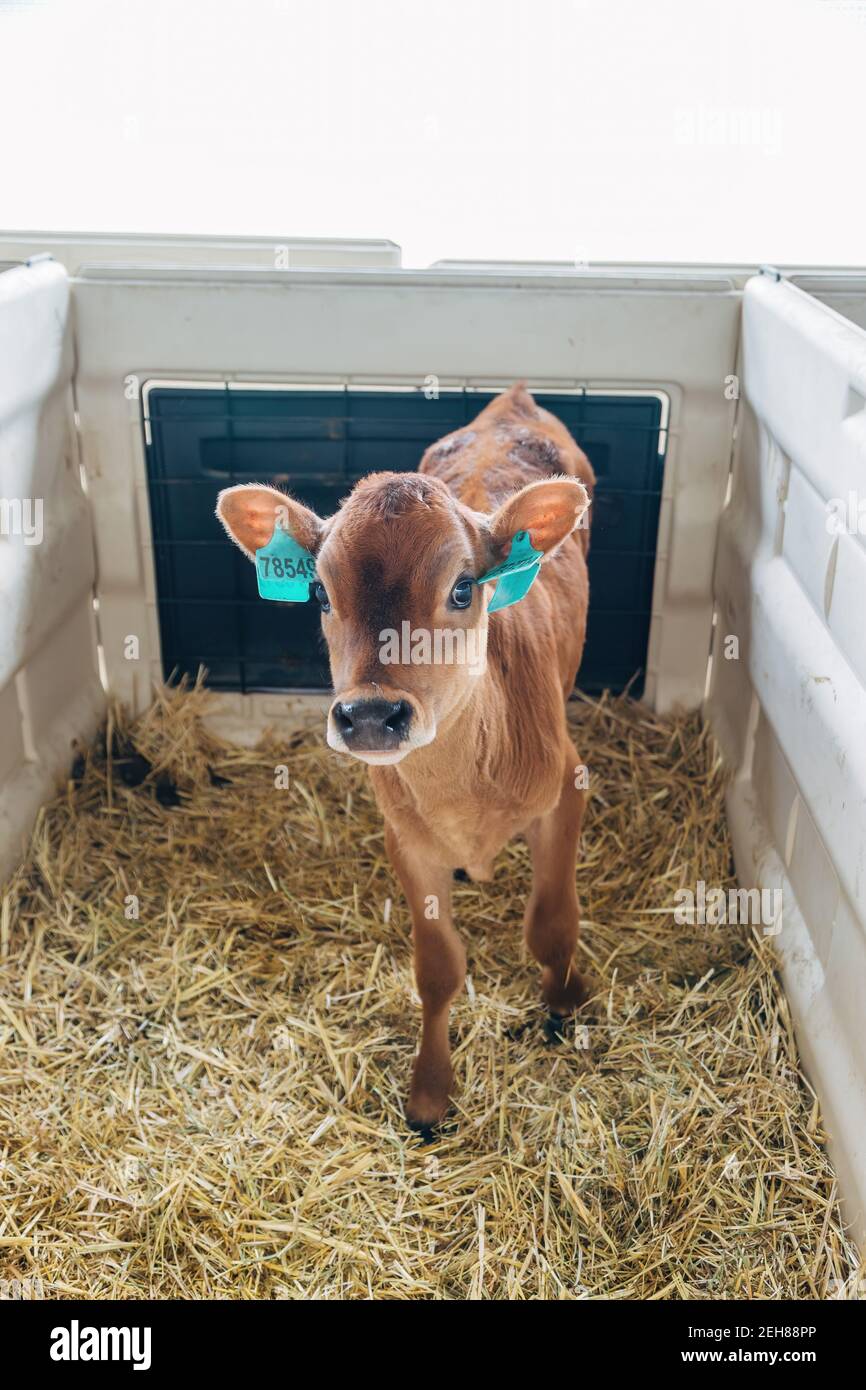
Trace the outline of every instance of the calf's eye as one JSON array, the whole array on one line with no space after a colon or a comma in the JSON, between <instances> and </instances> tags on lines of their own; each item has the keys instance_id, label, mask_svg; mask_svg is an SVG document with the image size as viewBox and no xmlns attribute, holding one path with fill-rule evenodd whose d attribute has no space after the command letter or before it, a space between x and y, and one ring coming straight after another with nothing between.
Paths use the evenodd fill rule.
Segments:
<instances>
[{"instance_id":1,"label":"calf's eye","mask_svg":"<svg viewBox=\"0 0 866 1390\"><path fill-rule=\"evenodd\" d=\"M461 579L453 587L450 597L452 605L456 608L465 608L469 607L472 601L472 596L473 584L471 579Z\"/></svg>"},{"instance_id":2,"label":"calf's eye","mask_svg":"<svg viewBox=\"0 0 866 1390\"><path fill-rule=\"evenodd\" d=\"M322 611L328 613L331 609L331 604L326 590L324 586L320 581L315 581L313 588L313 595L320 605Z\"/></svg>"}]
</instances>

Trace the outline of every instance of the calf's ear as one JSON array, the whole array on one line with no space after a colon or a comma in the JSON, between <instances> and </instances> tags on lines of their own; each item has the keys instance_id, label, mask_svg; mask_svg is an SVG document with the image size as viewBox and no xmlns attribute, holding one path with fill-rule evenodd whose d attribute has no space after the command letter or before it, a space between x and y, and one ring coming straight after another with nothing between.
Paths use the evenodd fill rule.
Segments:
<instances>
[{"instance_id":1,"label":"calf's ear","mask_svg":"<svg viewBox=\"0 0 866 1390\"><path fill-rule=\"evenodd\" d=\"M548 559L578 525L590 504L590 497L584 485L575 478L564 476L531 483L506 500L490 518L489 527L494 554L498 560L504 558L513 537L519 532L528 531L532 547Z\"/></svg>"},{"instance_id":2,"label":"calf's ear","mask_svg":"<svg viewBox=\"0 0 866 1390\"><path fill-rule=\"evenodd\" d=\"M255 560L255 552L268 544L278 523L285 530L305 549L315 555L321 543L324 523L315 513L285 494L272 487L254 484L242 484L221 491L218 498L216 514L230 537L251 560Z\"/></svg>"}]
</instances>

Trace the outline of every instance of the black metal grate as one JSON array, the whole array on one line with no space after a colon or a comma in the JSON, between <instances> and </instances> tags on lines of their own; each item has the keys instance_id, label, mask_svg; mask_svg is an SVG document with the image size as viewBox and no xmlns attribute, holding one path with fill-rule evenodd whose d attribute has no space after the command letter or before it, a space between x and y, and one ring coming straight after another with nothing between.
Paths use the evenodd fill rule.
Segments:
<instances>
[{"instance_id":1,"label":"black metal grate","mask_svg":"<svg viewBox=\"0 0 866 1390\"><path fill-rule=\"evenodd\" d=\"M427 444L469 422L492 396L478 391L442 391L437 399L427 399L422 391L192 388L186 385L153 387L147 396L150 440L146 449L163 662L166 678L207 666L212 688L246 691L328 688L330 682L317 605L273 605L258 599L253 566L226 539L213 514L218 491L238 481L281 483L321 515L331 514L358 479L371 471L415 469ZM598 476L590 558L591 597L588 641L578 684L586 691L621 690L637 672L634 694L641 692L649 631L654 565L664 459L659 450L662 402L658 397L534 392L536 400L561 418L587 453Z\"/></svg>"}]
</instances>

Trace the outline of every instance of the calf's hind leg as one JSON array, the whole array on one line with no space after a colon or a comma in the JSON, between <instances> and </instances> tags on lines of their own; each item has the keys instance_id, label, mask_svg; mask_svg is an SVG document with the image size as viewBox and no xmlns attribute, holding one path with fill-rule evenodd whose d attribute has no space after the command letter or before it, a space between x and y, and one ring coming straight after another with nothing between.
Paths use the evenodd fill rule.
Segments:
<instances>
[{"instance_id":1,"label":"calf's hind leg","mask_svg":"<svg viewBox=\"0 0 866 1390\"><path fill-rule=\"evenodd\" d=\"M533 884L524 919L525 938L530 951L542 967L542 995L551 1012L564 1016L582 1004L589 993L586 983L573 966L573 956L578 940L580 911L575 879L576 862L586 797L583 790L575 785L579 760L574 746L568 743L560 799L552 810L531 823L526 832L532 860Z\"/></svg>"}]
</instances>

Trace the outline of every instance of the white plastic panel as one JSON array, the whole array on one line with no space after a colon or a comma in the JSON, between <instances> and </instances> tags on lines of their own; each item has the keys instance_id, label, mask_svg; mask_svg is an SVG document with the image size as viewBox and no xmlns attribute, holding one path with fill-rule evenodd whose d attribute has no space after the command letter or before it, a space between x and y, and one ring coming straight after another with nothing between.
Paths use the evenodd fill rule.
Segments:
<instances>
[{"instance_id":1,"label":"white plastic panel","mask_svg":"<svg viewBox=\"0 0 866 1390\"><path fill-rule=\"evenodd\" d=\"M843 269L813 271L801 270L789 276L792 282L862 328L866 329L866 271L859 269L844 270Z\"/></svg>"},{"instance_id":2,"label":"white plastic panel","mask_svg":"<svg viewBox=\"0 0 866 1390\"><path fill-rule=\"evenodd\" d=\"M98 674L93 602L95 575L93 537L88 504L82 490L73 428L71 386L73 351L69 319L69 284L64 269L53 261L43 261L0 274L0 592L4 596L0 612L0 877L10 869L18 857L38 809L73 761L75 740L91 737L105 702Z\"/></svg>"},{"instance_id":3,"label":"white plastic panel","mask_svg":"<svg viewBox=\"0 0 866 1390\"><path fill-rule=\"evenodd\" d=\"M718 622L708 711L738 775L728 799L738 872L742 885L783 890L783 926L777 939L803 1056L822 1101L848 1215L862 1241L866 1232L866 745L866 514L859 529L857 499L866 503L866 333L791 285L762 275L749 282L744 293L742 364L743 405L731 496L721 524L716 576ZM722 648L725 634L739 638L739 659L726 660ZM845 512L842 531L833 519Z\"/></svg>"},{"instance_id":4,"label":"white plastic panel","mask_svg":"<svg viewBox=\"0 0 866 1390\"><path fill-rule=\"evenodd\" d=\"M354 266L371 268L401 265L400 248L390 241L374 239L367 240L267 237L176 236L47 232L35 230L0 234L0 263L26 260L37 253L49 253L74 276L87 266L112 264L182 266L256 266L271 270Z\"/></svg>"},{"instance_id":5,"label":"white plastic panel","mask_svg":"<svg viewBox=\"0 0 866 1390\"><path fill-rule=\"evenodd\" d=\"M850 536L843 534L838 538L827 619L829 628L839 647L862 682L866 686L866 614L863 607L866 602L866 549ZM866 497L866 489L861 489L861 495Z\"/></svg>"},{"instance_id":6,"label":"white plastic panel","mask_svg":"<svg viewBox=\"0 0 866 1390\"><path fill-rule=\"evenodd\" d=\"M273 272L242 270L135 271L110 266L83 276L75 283L79 356L78 394L83 452L95 512L99 567L100 629L111 688L140 709L148 702L152 679L161 675L153 586L140 400L136 396L151 379L421 385L431 373L446 385L484 385L522 378L550 388L663 390L670 398L669 444L658 543L646 697L660 709L701 703L712 619L712 575L717 525L729 469L733 404L724 395L725 378L735 369L740 297L724 274L632 271L628 277L542 275L530 277L457 271ZM142 660L132 664L122 654L126 635L139 636ZM229 697L233 719L242 714L238 700ZM287 699L284 712L294 718L297 702ZM246 702L247 717L256 718L257 704Z\"/></svg>"}]
</instances>

